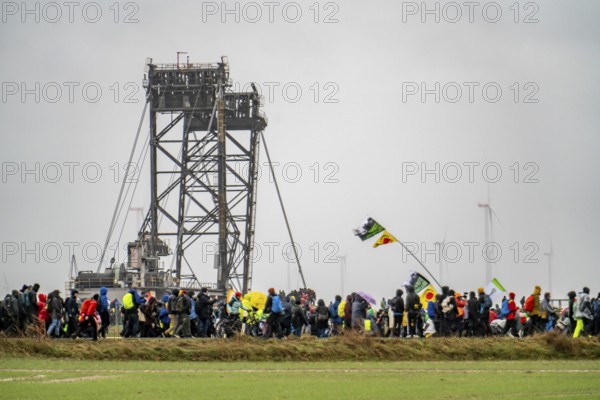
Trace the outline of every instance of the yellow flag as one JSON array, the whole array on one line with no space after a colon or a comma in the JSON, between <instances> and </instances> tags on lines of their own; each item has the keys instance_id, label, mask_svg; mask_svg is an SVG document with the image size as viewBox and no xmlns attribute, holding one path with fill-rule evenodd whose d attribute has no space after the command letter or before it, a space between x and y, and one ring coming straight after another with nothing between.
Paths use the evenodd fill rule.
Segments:
<instances>
[{"instance_id":1,"label":"yellow flag","mask_svg":"<svg viewBox=\"0 0 600 400\"><path fill-rule=\"evenodd\" d=\"M383 233L373 245L373 248L375 248L379 246L379 245L383 245L388 244L393 242L397 242L397 239L387 231L384 231Z\"/></svg>"},{"instance_id":2,"label":"yellow flag","mask_svg":"<svg viewBox=\"0 0 600 400\"><path fill-rule=\"evenodd\" d=\"M427 310L429 300L430 301L435 301L435 297L437 293L433 286L430 283L422 292L418 294L420 298L421 303L424 309Z\"/></svg>"}]
</instances>

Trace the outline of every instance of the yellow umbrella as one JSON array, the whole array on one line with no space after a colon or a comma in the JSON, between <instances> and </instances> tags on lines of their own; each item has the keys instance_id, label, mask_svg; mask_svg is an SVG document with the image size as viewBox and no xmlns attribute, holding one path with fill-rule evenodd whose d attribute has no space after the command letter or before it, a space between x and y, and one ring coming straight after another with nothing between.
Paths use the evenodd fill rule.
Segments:
<instances>
[{"instance_id":1,"label":"yellow umbrella","mask_svg":"<svg viewBox=\"0 0 600 400\"><path fill-rule=\"evenodd\" d=\"M266 303L267 299L267 295L265 293L259 292L250 292L250 304L255 308L259 310L261 310L265 308Z\"/></svg>"}]
</instances>

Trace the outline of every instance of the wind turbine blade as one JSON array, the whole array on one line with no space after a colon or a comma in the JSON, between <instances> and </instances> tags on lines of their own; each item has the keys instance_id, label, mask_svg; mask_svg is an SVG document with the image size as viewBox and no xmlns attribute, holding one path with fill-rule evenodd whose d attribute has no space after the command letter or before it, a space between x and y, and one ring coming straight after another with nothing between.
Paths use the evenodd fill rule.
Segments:
<instances>
[{"instance_id":1,"label":"wind turbine blade","mask_svg":"<svg viewBox=\"0 0 600 400\"><path fill-rule=\"evenodd\" d=\"M501 220L499 218L497 214L491 205L489 205L490 215L490 220L492 219L492 215L495 216L495 217L500 224L502 225Z\"/></svg>"}]
</instances>

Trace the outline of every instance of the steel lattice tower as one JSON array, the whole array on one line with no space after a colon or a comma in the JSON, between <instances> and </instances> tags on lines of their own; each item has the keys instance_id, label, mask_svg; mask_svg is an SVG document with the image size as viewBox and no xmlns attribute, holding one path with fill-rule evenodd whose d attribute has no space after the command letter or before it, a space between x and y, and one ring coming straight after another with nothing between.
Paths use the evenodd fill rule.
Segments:
<instances>
[{"instance_id":1,"label":"steel lattice tower","mask_svg":"<svg viewBox=\"0 0 600 400\"><path fill-rule=\"evenodd\" d=\"M148 246L144 251L146 271L151 273L158 269L158 258L170 254L165 242L173 244L174 266L172 272L176 284L182 287L197 287L201 282L209 282L205 276L198 278L191 264L199 262L185 257L191 252L197 256L199 243L213 242L216 246L214 265L217 270L217 282L208 285L220 291L225 291L229 286L247 292L251 286L257 180L259 139L268 122L260 110L261 99L253 85L253 92L232 93L227 60L224 56L219 64L148 64L145 81L150 121L151 205L140 232Z\"/></svg>"}]
</instances>

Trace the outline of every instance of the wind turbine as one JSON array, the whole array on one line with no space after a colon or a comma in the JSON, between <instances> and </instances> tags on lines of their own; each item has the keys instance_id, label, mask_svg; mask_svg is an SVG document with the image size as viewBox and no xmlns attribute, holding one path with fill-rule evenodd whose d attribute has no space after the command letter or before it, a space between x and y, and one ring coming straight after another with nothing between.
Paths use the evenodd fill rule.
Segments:
<instances>
[{"instance_id":1,"label":"wind turbine","mask_svg":"<svg viewBox=\"0 0 600 400\"><path fill-rule=\"evenodd\" d=\"M486 284L490 282L492 278L492 269L490 253L490 248L489 243L494 243L493 230L493 216L495 216L499 223L501 223L498 217L491 204L489 193L488 191L488 203L478 203L478 207L487 209L485 215L485 241L487 246L486 249L486 269L485 274Z\"/></svg>"},{"instance_id":2,"label":"wind turbine","mask_svg":"<svg viewBox=\"0 0 600 400\"><path fill-rule=\"evenodd\" d=\"M9 293L10 291L10 286L7 279L5 274L3 272L3 279L4 283L3 290L4 293Z\"/></svg>"},{"instance_id":3,"label":"wind turbine","mask_svg":"<svg viewBox=\"0 0 600 400\"><path fill-rule=\"evenodd\" d=\"M340 263L341 281L341 294L342 298L345 298L345 292L344 283L346 271L346 255L337 256L337 257Z\"/></svg>"},{"instance_id":4,"label":"wind turbine","mask_svg":"<svg viewBox=\"0 0 600 400\"><path fill-rule=\"evenodd\" d=\"M550 242L550 251L546 253L543 254L548 257L548 282L549 292L552 293L552 258L554 254L553 252L552 239Z\"/></svg>"}]
</instances>

